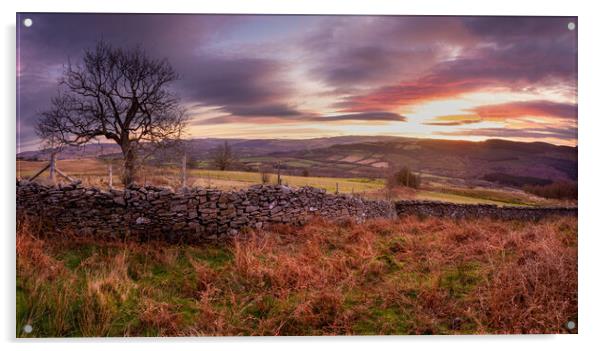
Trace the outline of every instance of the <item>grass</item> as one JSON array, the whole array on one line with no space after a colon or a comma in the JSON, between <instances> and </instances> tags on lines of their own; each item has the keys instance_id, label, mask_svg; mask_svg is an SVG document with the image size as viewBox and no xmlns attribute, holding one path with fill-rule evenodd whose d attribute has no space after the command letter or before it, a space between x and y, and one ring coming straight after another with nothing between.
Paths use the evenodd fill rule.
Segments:
<instances>
[{"instance_id":1,"label":"grass","mask_svg":"<svg viewBox=\"0 0 602 351\"><path fill-rule=\"evenodd\" d=\"M576 206L576 201L566 201L563 203L558 200L551 200L535 196L526 192L517 190L501 190L482 188L470 188L448 187L441 187L437 189L437 191L444 194L448 194L478 199L482 201L489 201L493 203L511 205L529 206L562 204Z\"/></svg>"},{"instance_id":2,"label":"grass","mask_svg":"<svg viewBox=\"0 0 602 351\"><path fill-rule=\"evenodd\" d=\"M409 189L402 191L396 190L394 196L387 196L384 179L319 177L310 176L306 177L282 174L282 183L293 187L310 186L324 189L330 193L335 193L338 188L339 193L354 193L362 195L367 198L399 200L404 199L434 200L458 203L531 206L560 204L565 205L574 205L574 203L566 203L554 200L547 200L530 195L520 191L513 191L486 189L482 188L474 189L444 186L432 186L416 191ZM243 189L262 182L259 172L225 171L202 169L189 169L187 173L187 182L188 186L208 187L229 190ZM60 169L74 178L82 180L85 185L108 188L107 164L95 159L83 159L81 160L60 160L56 162ZM166 166L164 167L143 167L140 171L139 183L163 186L169 186L175 189L181 187L180 168ZM18 160L17 165L17 176L25 178L31 176L44 166L44 162ZM117 187L121 186L118 175L122 172L117 164L113 168L113 184ZM270 182L274 184L277 180L277 174L269 174ZM45 181L47 174L43 174L38 180Z\"/></svg>"},{"instance_id":3,"label":"grass","mask_svg":"<svg viewBox=\"0 0 602 351\"><path fill-rule=\"evenodd\" d=\"M293 176L282 174L281 178L283 184L296 187L307 186L322 188L331 193L336 192L338 183L338 191L342 193L362 192L380 190L385 183L380 179L351 178L313 177ZM188 184L194 186L212 187L231 190L245 188L262 182L259 172L227 171L196 169L189 169L187 173ZM57 160L57 166L66 173L77 179L82 179L85 184L103 187L108 187L108 176L107 165L98 160L90 159L82 160ZM149 167L142 170L139 182L178 188L180 184L180 170L176 167L163 167L159 169ZM17 176L22 177L30 177L46 163L34 161L21 161L17 162ZM119 176L121 170L116 165L113 170L113 181L115 186L120 186ZM277 174L270 174L270 182L274 184L277 180ZM48 175L44 173L42 180Z\"/></svg>"},{"instance_id":4,"label":"grass","mask_svg":"<svg viewBox=\"0 0 602 351\"><path fill-rule=\"evenodd\" d=\"M518 221L504 222L486 219L456 221L445 219L408 217L394 220L372 220L362 224L348 222L336 223L317 220L302 227L280 225L247 233L221 245L190 246L170 245L158 242L106 242L59 233L50 233L25 220L19 220L17 236L17 337L97 336L312 335L450 334L482 333L567 333L566 321L577 321L577 219L572 217L553 218L533 223ZM22 332L26 323L34 327L31 335Z\"/></svg>"},{"instance_id":5,"label":"grass","mask_svg":"<svg viewBox=\"0 0 602 351\"><path fill-rule=\"evenodd\" d=\"M283 184L296 187L307 186L322 188L331 193L336 192L338 183L338 192L345 193L371 191L378 190L383 187L384 183L381 179L374 180L361 178L344 178L322 177L310 177L283 175L281 177ZM199 185L207 185L207 181L231 181L240 182L241 187L247 187L261 182L260 174L256 172L224 171L209 170L191 170L190 174L198 180ZM270 174L270 178L272 182L276 182L277 174Z\"/></svg>"},{"instance_id":6,"label":"grass","mask_svg":"<svg viewBox=\"0 0 602 351\"><path fill-rule=\"evenodd\" d=\"M450 202L466 204L484 204L503 205L507 205L510 203L495 200L485 199L477 197L461 195L450 193L434 191L424 190L419 190L416 195L416 199L421 200L428 200Z\"/></svg>"}]
</instances>

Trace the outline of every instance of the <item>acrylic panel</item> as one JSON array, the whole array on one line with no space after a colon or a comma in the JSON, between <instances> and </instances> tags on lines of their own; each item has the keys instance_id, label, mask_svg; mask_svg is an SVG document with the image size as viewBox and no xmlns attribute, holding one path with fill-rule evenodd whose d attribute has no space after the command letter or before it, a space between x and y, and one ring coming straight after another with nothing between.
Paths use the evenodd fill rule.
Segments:
<instances>
[{"instance_id":1,"label":"acrylic panel","mask_svg":"<svg viewBox=\"0 0 602 351\"><path fill-rule=\"evenodd\" d=\"M55 13L17 13L17 214L16 337L159 336L494 334L540 334L577 333L577 17L135 14Z\"/></svg>"}]
</instances>

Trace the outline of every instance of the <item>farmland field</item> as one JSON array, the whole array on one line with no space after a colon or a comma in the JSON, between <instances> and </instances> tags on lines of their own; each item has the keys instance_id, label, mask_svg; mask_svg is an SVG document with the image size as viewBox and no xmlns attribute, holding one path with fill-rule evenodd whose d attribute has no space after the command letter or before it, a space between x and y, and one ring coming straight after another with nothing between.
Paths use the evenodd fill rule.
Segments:
<instances>
[{"instance_id":1,"label":"farmland field","mask_svg":"<svg viewBox=\"0 0 602 351\"><path fill-rule=\"evenodd\" d=\"M432 218L422 219L408 217L395 220L372 220L363 224L335 223L317 220L299 228L280 225L257 231L251 231L227 243L203 246L94 240L70 237L69 233L50 233L26 221L19 222L17 238L17 337L96 336L319 335L538 333L568 333L566 321L577 321L577 219L572 217L552 218L535 223L519 221L503 222L486 219L458 221ZM25 323L34 327L31 334L22 333Z\"/></svg>"},{"instance_id":2,"label":"farmland field","mask_svg":"<svg viewBox=\"0 0 602 351\"><path fill-rule=\"evenodd\" d=\"M326 189L329 193L336 191L338 182L339 192L346 193L371 191L381 189L384 185L384 181L380 179L350 178L309 177L282 175L282 183L293 187L310 186ZM257 172L227 171L192 169L188 169L187 174L189 186L196 186L213 187L225 189L235 189L247 187L251 185L261 183L261 175ZM65 160L57 161L57 166L73 177L94 185L103 185L108 184L108 165L93 159L85 159L81 160ZM157 185L167 185L178 187L180 183L180 170L175 167L163 167L159 169L151 167L141 170L141 181ZM26 161L17 161L17 173L22 177L30 176L43 167L44 162ZM114 167L114 184L119 185L119 167ZM270 174L270 182L276 182L277 174Z\"/></svg>"},{"instance_id":3,"label":"farmland field","mask_svg":"<svg viewBox=\"0 0 602 351\"><path fill-rule=\"evenodd\" d=\"M337 189L341 193L353 193L361 195L367 198L396 200L405 199L431 200L470 204L479 203L501 205L521 205L525 206L562 204L558 201L545 200L519 191L462 188L446 186L433 182L434 185L415 191L407 191L400 194L386 194L385 185L385 180L381 178L353 178L305 176L282 174L282 184L295 187L308 186L325 189L328 193L334 193ZM255 184L261 183L261 175L257 172L231 171L224 171L204 169L187 169L187 186L209 187L229 190L245 188ZM97 159L84 159L62 160L57 161L57 166L63 171L74 178L82 180L84 184L106 188L108 184L108 164ZM143 167L140 171L140 183L177 188L181 185L180 168L173 166ZM44 161L29 161L17 160L17 176L26 178L31 176L44 166ZM116 164L113 169L113 186L120 186L119 174L120 168ZM270 173L268 182L275 183L277 178L276 174ZM48 173L44 173L39 179L44 182Z\"/></svg>"}]
</instances>

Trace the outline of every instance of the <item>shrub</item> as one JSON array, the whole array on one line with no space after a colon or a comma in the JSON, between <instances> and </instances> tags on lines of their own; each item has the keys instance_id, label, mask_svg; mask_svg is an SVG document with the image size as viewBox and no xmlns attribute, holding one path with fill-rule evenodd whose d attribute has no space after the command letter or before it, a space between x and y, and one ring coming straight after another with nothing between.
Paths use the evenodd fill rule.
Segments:
<instances>
[{"instance_id":1,"label":"shrub","mask_svg":"<svg viewBox=\"0 0 602 351\"><path fill-rule=\"evenodd\" d=\"M490 173L483 176L482 179L491 182L497 183L503 185L518 187L529 185L547 185L553 183L550 180L541 178L525 176L520 176L503 173Z\"/></svg>"},{"instance_id":2,"label":"shrub","mask_svg":"<svg viewBox=\"0 0 602 351\"><path fill-rule=\"evenodd\" d=\"M260 177L262 184L269 184L271 181L271 174L269 173L269 169L266 167L262 167L259 169Z\"/></svg>"},{"instance_id":3,"label":"shrub","mask_svg":"<svg viewBox=\"0 0 602 351\"><path fill-rule=\"evenodd\" d=\"M558 199L565 199L570 200L577 199L578 195L578 188L576 183L567 181L559 181L551 184L545 185L527 185L523 187L523 190L541 197L547 198Z\"/></svg>"},{"instance_id":4,"label":"shrub","mask_svg":"<svg viewBox=\"0 0 602 351\"><path fill-rule=\"evenodd\" d=\"M214 151L212 157L212 162L215 168L219 170L227 170L232 168L237 161L237 159L231 147L226 140L224 144L217 147Z\"/></svg>"},{"instance_id":5,"label":"shrub","mask_svg":"<svg viewBox=\"0 0 602 351\"><path fill-rule=\"evenodd\" d=\"M388 188L393 188L397 186L403 186L412 188L417 189L420 187L421 180L419 175L412 173L408 167L402 167L399 171L395 172L390 176L389 176L387 180L387 184Z\"/></svg>"}]
</instances>

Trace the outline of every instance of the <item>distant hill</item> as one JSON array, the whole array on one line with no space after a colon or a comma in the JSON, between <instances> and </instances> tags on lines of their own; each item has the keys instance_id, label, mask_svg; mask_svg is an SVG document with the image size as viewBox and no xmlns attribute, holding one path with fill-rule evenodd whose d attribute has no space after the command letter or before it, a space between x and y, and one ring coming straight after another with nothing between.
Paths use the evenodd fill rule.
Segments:
<instances>
[{"instance_id":1,"label":"distant hill","mask_svg":"<svg viewBox=\"0 0 602 351\"><path fill-rule=\"evenodd\" d=\"M66 147L56 156L60 159L72 159L91 158L118 154L121 152L119 146L114 143L96 143L92 144L89 144L79 147L72 146ZM30 160L48 160L50 157L51 150L35 150L31 151L25 151L17 154L17 159Z\"/></svg>"},{"instance_id":2,"label":"distant hill","mask_svg":"<svg viewBox=\"0 0 602 351\"><path fill-rule=\"evenodd\" d=\"M240 165L243 169L256 170L259 166L280 164L282 169L290 174L308 172L313 175L355 177L381 177L391 168L405 166L427 175L462 179L468 182L486 180L513 186L524 184L543 184L558 180L577 180L577 147L558 146L541 142L527 143L493 139L481 142L458 141L382 136L342 136L338 137L307 139L225 139L213 138L186 140L184 146L191 160L201 166L208 166L213 151L227 140L240 160ZM65 159L119 156L119 147L114 144L91 144L83 148L69 147L62 151L59 157ZM41 151L29 151L16 155L22 159L48 159L48 153ZM157 156L163 161L179 160L174 151L170 151Z\"/></svg>"},{"instance_id":3,"label":"distant hill","mask_svg":"<svg viewBox=\"0 0 602 351\"><path fill-rule=\"evenodd\" d=\"M394 140L400 139L398 137L380 136L342 136L338 137L303 139L237 139L203 138L187 140L184 141L185 148L189 156L196 159L203 159L209 157L216 147L220 146L226 141L235 148L238 155L243 156L253 156L266 155L276 151L285 152L321 148L327 147L339 144L346 144L362 142L368 142ZM96 157L112 155L119 156L120 152L119 146L114 143L95 143L79 147L73 146L65 147L59 154L59 159L74 159ZM50 150L36 150L18 153L16 158L34 160L48 160L50 155Z\"/></svg>"},{"instance_id":4,"label":"distant hill","mask_svg":"<svg viewBox=\"0 0 602 351\"><path fill-rule=\"evenodd\" d=\"M424 139L398 139L400 140L341 144L303 151L283 152L275 154L279 157L286 157L317 161L331 169L343 166L351 174L382 174L383 168L408 166L413 170L433 175L471 180L480 180L498 181L507 185L517 186L521 182L516 179L506 183L508 177L523 177L523 184L539 184L559 180L577 180L577 148L541 143L524 143L501 140L489 140L482 142L456 141ZM313 165L312 168L315 174L317 165Z\"/></svg>"}]
</instances>

